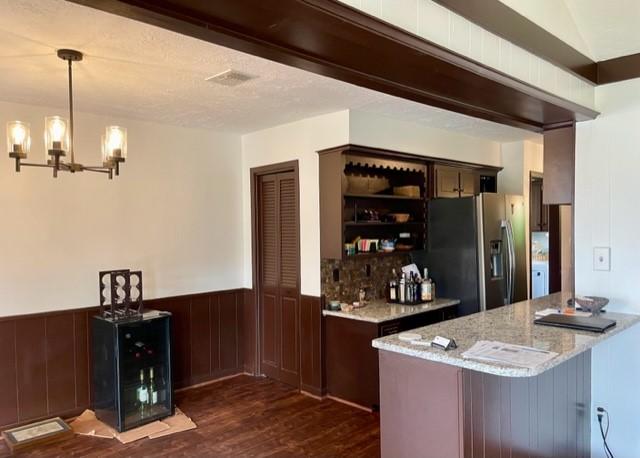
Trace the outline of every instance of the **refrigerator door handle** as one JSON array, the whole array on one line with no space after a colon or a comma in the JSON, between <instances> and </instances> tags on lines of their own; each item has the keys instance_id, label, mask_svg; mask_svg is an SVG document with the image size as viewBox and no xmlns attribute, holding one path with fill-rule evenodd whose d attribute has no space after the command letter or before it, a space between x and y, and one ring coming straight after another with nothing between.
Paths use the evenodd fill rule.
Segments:
<instances>
[{"instance_id":1,"label":"refrigerator door handle","mask_svg":"<svg viewBox=\"0 0 640 458\"><path fill-rule=\"evenodd\" d=\"M507 273L508 277L507 288L507 296L509 304L513 303L514 299L515 291L515 269L516 265L515 252L515 241L512 224L509 220L505 220L505 225L507 236L507 251L509 262L509 264Z\"/></svg>"}]
</instances>

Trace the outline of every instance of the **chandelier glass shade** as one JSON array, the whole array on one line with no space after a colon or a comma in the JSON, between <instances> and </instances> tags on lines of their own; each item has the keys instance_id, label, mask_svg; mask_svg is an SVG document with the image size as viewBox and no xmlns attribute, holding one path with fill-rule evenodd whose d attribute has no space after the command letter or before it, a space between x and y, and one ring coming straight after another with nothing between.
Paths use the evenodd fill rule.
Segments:
<instances>
[{"instance_id":1,"label":"chandelier glass shade","mask_svg":"<svg viewBox=\"0 0 640 458\"><path fill-rule=\"evenodd\" d=\"M101 141L102 165L86 166L76 162L73 141L73 131L74 127L72 62L81 61L84 55L78 51L60 48L57 52L58 57L68 62L69 102L69 119L59 116L45 117L44 139L45 153L44 163L29 163L24 161L30 152L31 142L30 124L20 121L12 121L7 124L7 148L10 157L14 159L16 164L16 172L20 171L22 166L33 167L48 167L53 169L53 176L57 177L58 171L64 171L72 173L84 171L103 173L107 174L110 180L114 174L119 176L120 164L126 161L127 153L127 130L119 126L107 126Z\"/></svg>"}]
</instances>

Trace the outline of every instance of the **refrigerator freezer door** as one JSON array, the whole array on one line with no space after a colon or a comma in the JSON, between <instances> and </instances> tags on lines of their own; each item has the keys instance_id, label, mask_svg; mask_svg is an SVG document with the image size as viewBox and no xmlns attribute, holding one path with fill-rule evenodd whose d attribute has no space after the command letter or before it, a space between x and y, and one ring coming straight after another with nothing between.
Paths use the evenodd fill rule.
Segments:
<instances>
[{"instance_id":1,"label":"refrigerator freezer door","mask_svg":"<svg viewBox=\"0 0 640 458\"><path fill-rule=\"evenodd\" d=\"M431 277L436 282L436 295L442 297L453 297L462 301L457 308L458 316L479 312L478 289L477 235L477 223L475 201L473 197L451 199L431 199L428 204L428 251L420 258L413 256L414 261L419 263L421 267L427 266Z\"/></svg>"},{"instance_id":2,"label":"refrigerator freezer door","mask_svg":"<svg viewBox=\"0 0 640 458\"><path fill-rule=\"evenodd\" d=\"M503 223L506 219L505 208L505 195L484 192L477 197L477 212L479 233L478 238L478 259L480 282L479 294L481 310L489 310L504 305L506 296L508 258L506 230Z\"/></svg>"},{"instance_id":3,"label":"refrigerator freezer door","mask_svg":"<svg viewBox=\"0 0 640 458\"><path fill-rule=\"evenodd\" d=\"M512 229L515 259L513 285L513 297L511 302L518 302L527 299L528 293L526 267L526 243L525 236L526 232L525 213L524 197L515 195L505 195L505 212L506 218L509 222Z\"/></svg>"}]
</instances>

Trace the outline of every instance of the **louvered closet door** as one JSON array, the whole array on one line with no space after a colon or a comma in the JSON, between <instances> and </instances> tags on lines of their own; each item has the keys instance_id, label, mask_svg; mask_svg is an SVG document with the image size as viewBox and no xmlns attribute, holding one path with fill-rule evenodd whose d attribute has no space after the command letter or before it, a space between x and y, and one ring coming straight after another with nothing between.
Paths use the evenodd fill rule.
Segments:
<instances>
[{"instance_id":1,"label":"louvered closet door","mask_svg":"<svg viewBox=\"0 0 640 458\"><path fill-rule=\"evenodd\" d=\"M293 172L261 176L260 181L260 264L259 268L261 283L260 291L261 301L261 352L262 370L265 375L295 386L299 386L299 280L298 207L296 178Z\"/></svg>"}]
</instances>

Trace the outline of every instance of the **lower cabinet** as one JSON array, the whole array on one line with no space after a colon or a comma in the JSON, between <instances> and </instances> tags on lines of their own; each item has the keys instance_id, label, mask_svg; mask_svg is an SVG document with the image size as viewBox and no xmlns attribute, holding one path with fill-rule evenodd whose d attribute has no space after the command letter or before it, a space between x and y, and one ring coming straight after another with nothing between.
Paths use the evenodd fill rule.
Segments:
<instances>
[{"instance_id":1,"label":"lower cabinet","mask_svg":"<svg viewBox=\"0 0 640 458\"><path fill-rule=\"evenodd\" d=\"M378 351L371 346L371 341L376 338L409 330L435 323L455 317L455 306L446 308L381 323L375 323L333 316L325 316L325 350L327 393L331 396L350 402L369 409L377 410L379 406L379 386Z\"/></svg>"}]
</instances>

